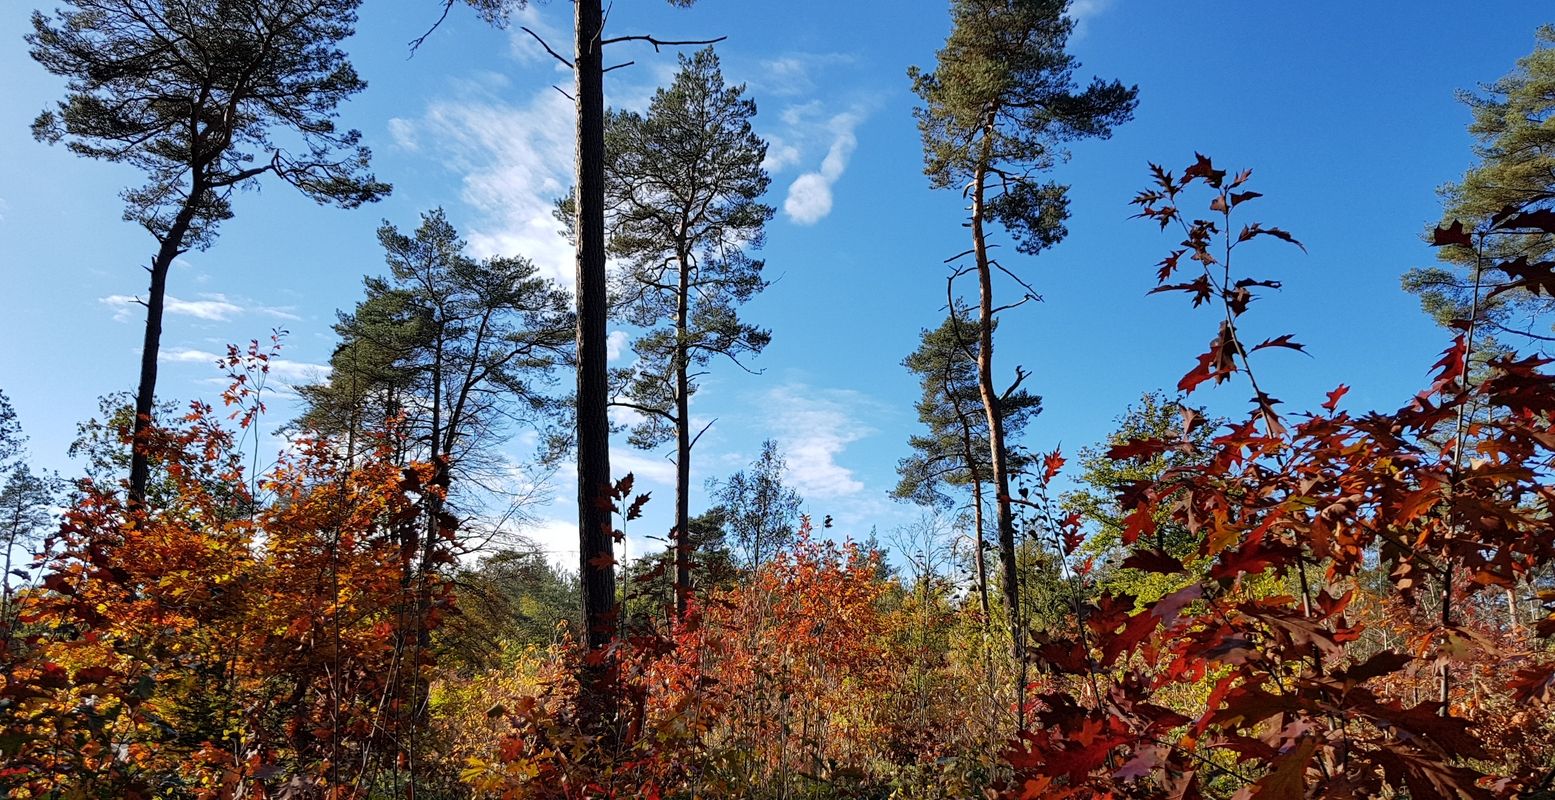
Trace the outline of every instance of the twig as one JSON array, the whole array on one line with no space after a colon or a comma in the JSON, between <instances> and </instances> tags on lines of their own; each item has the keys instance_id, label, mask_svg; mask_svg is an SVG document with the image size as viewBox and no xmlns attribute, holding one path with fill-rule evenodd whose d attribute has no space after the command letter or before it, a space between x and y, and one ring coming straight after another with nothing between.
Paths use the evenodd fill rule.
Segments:
<instances>
[{"instance_id":1,"label":"twig","mask_svg":"<svg viewBox=\"0 0 1555 800\"><path fill-rule=\"evenodd\" d=\"M454 4L454 0L444 0L442 12L438 18L427 31L409 43L410 54L407 58L413 57L419 48L433 32L435 32L447 18Z\"/></svg>"}]
</instances>

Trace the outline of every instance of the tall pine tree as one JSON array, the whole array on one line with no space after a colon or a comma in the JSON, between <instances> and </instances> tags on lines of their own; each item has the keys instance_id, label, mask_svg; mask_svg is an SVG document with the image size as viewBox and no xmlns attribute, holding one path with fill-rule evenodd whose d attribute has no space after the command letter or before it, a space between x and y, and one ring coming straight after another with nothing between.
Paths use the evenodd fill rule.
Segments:
<instances>
[{"instance_id":1,"label":"tall pine tree","mask_svg":"<svg viewBox=\"0 0 1555 800\"><path fill-rule=\"evenodd\" d=\"M188 250L210 246L219 223L232 217L231 192L270 173L315 200L349 208L378 199L391 189L368 173L369 154L356 130L340 131L334 123L338 104L365 87L338 45L353 32L359 0L194 0L172 3L161 0L75 0L53 18L35 11L28 40L34 60L67 81L66 98L34 121L34 136L49 143L63 141L78 155L129 165L145 173L145 183L125 191L125 219L143 225L158 244L151 262L139 383L136 396L130 496L135 503L144 502L150 466L139 445L152 416L168 273L174 260ZM276 135L293 141L282 148Z\"/></svg>"},{"instance_id":2,"label":"tall pine tree","mask_svg":"<svg viewBox=\"0 0 1555 800\"><path fill-rule=\"evenodd\" d=\"M975 274L978 284L977 387L988 429L990 480L994 488L1004 592L1016 651L1022 650L1014 518L1010 490L1010 464L1003 397L1017 390L1026 373L1018 369L1013 384L1001 391L994 382L994 315L1036 297L1026 282L990 255L988 225L999 224L1014 238L1019 252L1033 256L1066 236L1067 187L1041 177L1068 156L1063 144L1078 139L1109 136L1113 127L1131 118L1138 90L1098 78L1081 91L1072 80L1077 61L1064 50L1075 23L1066 16L1069 0L952 0L953 27L932 71L908 70L923 105L915 111L925 149L925 170L934 188L959 188L970 199L971 265L953 274ZM993 294L995 270L1020 282L1025 298L1000 305Z\"/></svg>"},{"instance_id":3,"label":"tall pine tree","mask_svg":"<svg viewBox=\"0 0 1555 800\"><path fill-rule=\"evenodd\" d=\"M770 339L768 331L741 321L737 308L764 288L763 263L746 253L761 246L773 209L759 201L770 181L762 165L768 147L751 129L756 104L744 97L744 86L727 86L711 47L680 58L681 67L671 84L655 93L645 116L630 111L612 112L606 121L608 250L626 266L615 285L616 312L631 324L649 329L633 343L637 363L621 373L621 390L614 402L645 415L631 430L631 443L649 449L674 440L677 471L674 539L678 614L684 615L691 577L692 539L688 534L692 449L702 431L693 431L689 401L712 358L722 356L742 366L741 358L761 352Z\"/></svg>"}]
</instances>

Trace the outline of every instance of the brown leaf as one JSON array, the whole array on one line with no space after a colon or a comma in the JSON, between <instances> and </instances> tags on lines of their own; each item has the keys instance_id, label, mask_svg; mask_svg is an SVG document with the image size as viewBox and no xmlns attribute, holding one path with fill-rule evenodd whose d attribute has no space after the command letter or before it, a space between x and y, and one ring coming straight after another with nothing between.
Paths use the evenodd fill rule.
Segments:
<instances>
[{"instance_id":1,"label":"brown leaf","mask_svg":"<svg viewBox=\"0 0 1555 800\"><path fill-rule=\"evenodd\" d=\"M1445 228L1438 226L1432 233L1432 246L1458 245L1465 246L1472 246L1472 240L1470 234L1465 229L1462 221L1454 220L1450 227Z\"/></svg>"}]
</instances>

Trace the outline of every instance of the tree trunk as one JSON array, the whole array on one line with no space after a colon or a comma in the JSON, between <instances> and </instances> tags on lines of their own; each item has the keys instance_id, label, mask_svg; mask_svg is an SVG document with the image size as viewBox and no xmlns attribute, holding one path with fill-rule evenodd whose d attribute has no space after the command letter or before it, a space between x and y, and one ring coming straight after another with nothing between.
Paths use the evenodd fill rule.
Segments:
<instances>
[{"instance_id":1,"label":"tree trunk","mask_svg":"<svg viewBox=\"0 0 1555 800\"><path fill-rule=\"evenodd\" d=\"M677 620L684 620L691 587L691 565L692 545L689 528L689 494L691 443L690 437L688 355L689 303L689 266L686 254L679 255L679 277L677 302L675 367L676 373L676 410L677 460L675 543L675 591Z\"/></svg>"},{"instance_id":2,"label":"tree trunk","mask_svg":"<svg viewBox=\"0 0 1555 800\"><path fill-rule=\"evenodd\" d=\"M615 583L611 513L605 499L610 487L608 401L606 350L606 320L607 308L603 217L604 195L604 113L602 47L603 19L600 0L575 0L576 197L577 385L577 442L580 573L582 577L584 625L589 648L606 646L614 632Z\"/></svg>"},{"instance_id":3,"label":"tree trunk","mask_svg":"<svg viewBox=\"0 0 1555 800\"><path fill-rule=\"evenodd\" d=\"M987 580L987 567L983 545L984 523L983 479L974 449L973 430L971 422L961 405L959 394L949 381L948 377L944 383L944 393L956 413L962 432L963 453L972 490L974 517L974 559L977 587L983 619L982 623L986 634L991 618L991 611ZM954 329L959 340L960 328L958 324ZM953 308L952 315L957 313Z\"/></svg>"},{"instance_id":4,"label":"tree trunk","mask_svg":"<svg viewBox=\"0 0 1555 800\"><path fill-rule=\"evenodd\" d=\"M133 424L129 498L131 506L140 506L144 504L149 476L149 460L144 450L146 433L151 424L154 411L160 342L165 302L167 276L173 261L184 251L183 243L194 218L197 201L204 190L197 180L191 187L191 192L162 240L150 268L151 277L146 304L147 311Z\"/></svg>"},{"instance_id":5,"label":"tree trunk","mask_svg":"<svg viewBox=\"0 0 1555 800\"><path fill-rule=\"evenodd\" d=\"M988 424L992 478L995 490L1003 589L1011 626L1013 650L1017 658L1022 657L1024 648L1019 609L1018 576L1015 554L1015 533L1000 398L993 384L992 371L993 341L993 304L990 266L984 229L986 169L989 139L985 135L983 158L974 176L971 222L975 260L979 278L979 347L977 355L978 387Z\"/></svg>"},{"instance_id":6,"label":"tree trunk","mask_svg":"<svg viewBox=\"0 0 1555 800\"><path fill-rule=\"evenodd\" d=\"M990 601L987 582L987 570L983 545L983 529L984 521L982 484L980 478L973 476L974 524L975 528L973 540L976 577L984 628L988 626L991 616Z\"/></svg>"}]
</instances>

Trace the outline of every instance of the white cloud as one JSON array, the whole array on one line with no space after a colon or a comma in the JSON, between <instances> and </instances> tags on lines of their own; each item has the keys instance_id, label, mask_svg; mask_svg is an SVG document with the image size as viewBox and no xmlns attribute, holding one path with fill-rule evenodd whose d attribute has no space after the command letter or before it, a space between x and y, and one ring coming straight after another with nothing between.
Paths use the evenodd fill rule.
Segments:
<instances>
[{"instance_id":1,"label":"white cloud","mask_svg":"<svg viewBox=\"0 0 1555 800\"><path fill-rule=\"evenodd\" d=\"M213 364L222 358L215 353L187 348L178 348L164 351L159 354L159 361L166 362L189 363L204 363Z\"/></svg>"},{"instance_id":2,"label":"white cloud","mask_svg":"<svg viewBox=\"0 0 1555 800\"><path fill-rule=\"evenodd\" d=\"M573 106L565 97L548 88L532 96L526 104L516 105L499 100L489 92L471 87L463 100L433 102L422 117L399 126L396 138L414 142L436 141L446 165L463 176L460 198L476 212L477 219L465 233L475 256L522 255L534 261L543 274L570 288L574 282L573 252L553 214L555 200L570 189L573 158Z\"/></svg>"},{"instance_id":3,"label":"white cloud","mask_svg":"<svg viewBox=\"0 0 1555 800\"><path fill-rule=\"evenodd\" d=\"M787 461L789 478L802 495L810 499L829 499L859 494L865 487L852 470L836 462L848 445L876 432L854 415L873 403L855 390L818 390L803 384L791 383L770 389L763 402L766 407L774 410L773 427Z\"/></svg>"},{"instance_id":4,"label":"white cloud","mask_svg":"<svg viewBox=\"0 0 1555 800\"><path fill-rule=\"evenodd\" d=\"M271 358L268 362L269 370L268 374L285 388L327 380L331 370L328 365L297 361L281 358ZM194 363L213 365L226 363L226 356L208 351L190 348L170 348L159 353L159 361L165 363ZM214 385L225 385L226 378L212 378L205 381Z\"/></svg>"},{"instance_id":5,"label":"white cloud","mask_svg":"<svg viewBox=\"0 0 1555 800\"><path fill-rule=\"evenodd\" d=\"M327 380L331 372L330 366L320 364L295 361L287 359L273 358L268 361L270 375L289 385L307 384Z\"/></svg>"},{"instance_id":6,"label":"white cloud","mask_svg":"<svg viewBox=\"0 0 1555 800\"><path fill-rule=\"evenodd\" d=\"M608 333L606 344L608 361L616 363L627 351L630 338L628 332L617 330Z\"/></svg>"},{"instance_id":7,"label":"white cloud","mask_svg":"<svg viewBox=\"0 0 1555 800\"><path fill-rule=\"evenodd\" d=\"M842 176L857 145L855 130L863 116L855 110L833 116L828 125L833 134L831 145L818 170L801 174L790 185L784 204L784 212L798 225L812 225L830 214L833 206L833 186Z\"/></svg>"},{"instance_id":8,"label":"white cloud","mask_svg":"<svg viewBox=\"0 0 1555 800\"><path fill-rule=\"evenodd\" d=\"M766 137L768 148L766 156L761 167L769 173L777 172L797 163L802 159L802 152L799 147L789 143L779 135L771 135Z\"/></svg>"},{"instance_id":9,"label":"white cloud","mask_svg":"<svg viewBox=\"0 0 1555 800\"><path fill-rule=\"evenodd\" d=\"M208 321L223 322L244 314L254 314L295 321L302 319L288 307L267 306L231 299L220 293L198 294L199 299L187 300L166 294L164 301L164 314L187 316ZM99 299L99 302L114 309L114 320L124 322L141 316L141 299L128 295L111 295Z\"/></svg>"},{"instance_id":10,"label":"white cloud","mask_svg":"<svg viewBox=\"0 0 1555 800\"><path fill-rule=\"evenodd\" d=\"M639 494L643 480L665 487L674 487L676 480L676 468L672 461L653 451L641 451L633 449L612 449L610 456L611 473L619 477L631 472L638 482Z\"/></svg>"},{"instance_id":11,"label":"white cloud","mask_svg":"<svg viewBox=\"0 0 1555 800\"><path fill-rule=\"evenodd\" d=\"M405 151L414 153L419 151L419 142L416 132L416 127L414 123L402 118L397 117L389 119L387 125L388 131L396 146Z\"/></svg>"},{"instance_id":12,"label":"white cloud","mask_svg":"<svg viewBox=\"0 0 1555 800\"><path fill-rule=\"evenodd\" d=\"M579 555L579 528L576 520L548 518L537 520L530 525L523 526L519 533L531 541L544 552L551 563L563 568L576 571L580 568Z\"/></svg>"}]
</instances>

